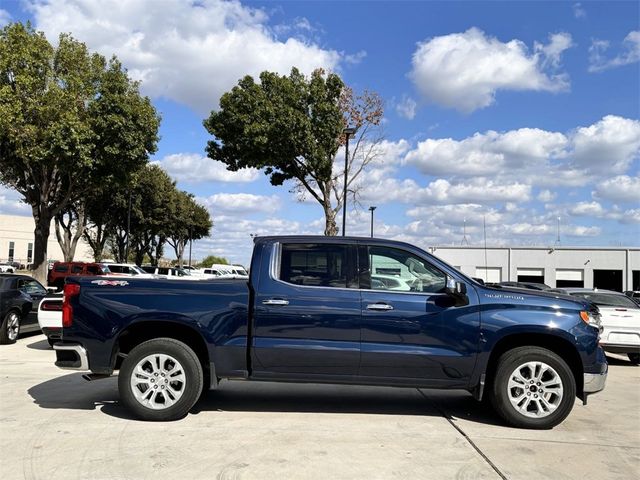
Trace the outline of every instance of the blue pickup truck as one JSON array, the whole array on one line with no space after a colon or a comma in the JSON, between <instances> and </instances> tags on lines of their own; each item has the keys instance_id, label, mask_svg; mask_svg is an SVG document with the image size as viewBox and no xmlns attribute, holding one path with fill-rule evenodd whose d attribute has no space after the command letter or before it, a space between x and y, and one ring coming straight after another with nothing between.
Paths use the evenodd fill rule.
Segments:
<instances>
[{"instance_id":1,"label":"blue pickup truck","mask_svg":"<svg viewBox=\"0 0 640 480\"><path fill-rule=\"evenodd\" d=\"M468 390L478 400L488 399L507 424L528 428L552 428L568 416L578 396L585 404L588 395L604 389L608 366L599 342L598 309L575 297L524 290L483 286L420 248L400 242L366 238L302 236L256 238L249 279L185 281L97 277L69 277L64 288L62 340L54 345L58 368L91 371L85 378L96 379L119 372L118 384L121 401L138 417L148 420L172 420L185 416L205 390L216 388L221 379L354 384Z\"/></svg>"}]
</instances>

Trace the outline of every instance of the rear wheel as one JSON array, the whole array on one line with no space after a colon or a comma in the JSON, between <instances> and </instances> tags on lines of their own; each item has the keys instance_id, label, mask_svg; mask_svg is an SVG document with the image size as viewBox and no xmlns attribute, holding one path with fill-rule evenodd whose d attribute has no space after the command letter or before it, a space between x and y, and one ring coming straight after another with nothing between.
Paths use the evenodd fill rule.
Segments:
<instances>
[{"instance_id":1,"label":"rear wheel","mask_svg":"<svg viewBox=\"0 0 640 480\"><path fill-rule=\"evenodd\" d=\"M0 344L11 344L15 343L19 335L20 329L20 316L18 312L12 310L7 313L4 318L0 327Z\"/></svg>"},{"instance_id":2,"label":"rear wheel","mask_svg":"<svg viewBox=\"0 0 640 480\"><path fill-rule=\"evenodd\" d=\"M118 380L119 390L122 401L136 416L144 420L163 421L175 420L184 417L197 401L203 387L203 370L198 358L191 348L179 341L169 338L160 338L147 341L135 347L124 360L121 367Z\"/></svg>"},{"instance_id":3,"label":"rear wheel","mask_svg":"<svg viewBox=\"0 0 640 480\"><path fill-rule=\"evenodd\" d=\"M491 402L498 414L509 424L516 427L538 429L549 429L561 423L570 413L574 404L576 393L576 384L572 371L563 359L553 352L539 347L519 347L504 353L499 360L494 380L491 387Z\"/></svg>"},{"instance_id":4,"label":"rear wheel","mask_svg":"<svg viewBox=\"0 0 640 480\"><path fill-rule=\"evenodd\" d=\"M639 365L640 363L640 353L636 353L629 353L627 354L629 359L631 363L635 365Z\"/></svg>"}]
</instances>

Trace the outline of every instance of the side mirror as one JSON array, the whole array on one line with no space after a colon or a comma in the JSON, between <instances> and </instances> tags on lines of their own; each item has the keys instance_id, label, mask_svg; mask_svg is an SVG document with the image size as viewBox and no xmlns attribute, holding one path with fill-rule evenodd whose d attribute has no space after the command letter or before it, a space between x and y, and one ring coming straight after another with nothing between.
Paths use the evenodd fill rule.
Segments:
<instances>
[{"instance_id":1,"label":"side mirror","mask_svg":"<svg viewBox=\"0 0 640 480\"><path fill-rule=\"evenodd\" d=\"M454 278L447 276L446 292L451 295L456 296L462 296L467 293L466 284L461 282L457 282Z\"/></svg>"},{"instance_id":2,"label":"side mirror","mask_svg":"<svg viewBox=\"0 0 640 480\"><path fill-rule=\"evenodd\" d=\"M57 287L46 287L47 292L50 293L57 293L59 291Z\"/></svg>"}]
</instances>

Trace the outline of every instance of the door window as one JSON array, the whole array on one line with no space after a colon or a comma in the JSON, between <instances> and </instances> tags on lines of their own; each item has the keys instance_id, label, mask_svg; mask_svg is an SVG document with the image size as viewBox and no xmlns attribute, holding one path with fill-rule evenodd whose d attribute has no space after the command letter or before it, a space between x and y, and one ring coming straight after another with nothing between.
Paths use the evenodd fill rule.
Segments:
<instances>
[{"instance_id":1,"label":"door window","mask_svg":"<svg viewBox=\"0 0 640 480\"><path fill-rule=\"evenodd\" d=\"M82 273L83 269L83 265L81 264L73 264L71 269L71 273Z\"/></svg>"},{"instance_id":2,"label":"door window","mask_svg":"<svg viewBox=\"0 0 640 480\"><path fill-rule=\"evenodd\" d=\"M31 295L38 294L42 295L46 294L46 290L40 284L40 283L35 280L20 280L18 284L18 289L22 292Z\"/></svg>"},{"instance_id":3,"label":"door window","mask_svg":"<svg viewBox=\"0 0 640 480\"><path fill-rule=\"evenodd\" d=\"M58 264L54 266L54 271L60 273L67 273L69 268L68 264Z\"/></svg>"},{"instance_id":4,"label":"door window","mask_svg":"<svg viewBox=\"0 0 640 480\"><path fill-rule=\"evenodd\" d=\"M414 292L437 293L445 291L446 283L446 274L442 272L425 260L408 252L396 248L380 246L369 246L367 250L361 248L361 253L365 253L365 258L360 261L361 266L368 262L369 268L364 268L370 275L361 276L362 288L369 288L375 290L385 290L403 292ZM370 279L370 286L366 283Z\"/></svg>"},{"instance_id":5,"label":"door window","mask_svg":"<svg viewBox=\"0 0 640 480\"><path fill-rule=\"evenodd\" d=\"M357 288L357 283L349 265L349 255L350 247L346 245L322 244L283 244L281 254L280 279L286 282L298 285L322 287L347 288Z\"/></svg>"}]
</instances>

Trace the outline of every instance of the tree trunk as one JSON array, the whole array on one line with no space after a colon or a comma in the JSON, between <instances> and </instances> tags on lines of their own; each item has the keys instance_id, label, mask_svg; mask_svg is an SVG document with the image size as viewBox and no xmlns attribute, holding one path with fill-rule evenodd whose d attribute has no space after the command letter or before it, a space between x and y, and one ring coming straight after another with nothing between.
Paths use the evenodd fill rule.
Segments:
<instances>
[{"instance_id":1,"label":"tree trunk","mask_svg":"<svg viewBox=\"0 0 640 480\"><path fill-rule=\"evenodd\" d=\"M55 217L55 231L57 239L63 253L65 262L72 262L74 258L78 242L85 230L86 224L86 217L84 208L81 204L78 208L72 207L66 212L60 212ZM65 224L65 215L68 215L68 222Z\"/></svg>"},{"instance_id":2,"label":"tree trunk","mask_svg":"<svg viewBox=\"0 0 640 480\"><path fill-rule=\"evenodd\" d=\"M107 230L105 226L100 224L94 224L95 231L91 231L91 229L86 229L83 235L85 240L89 245L93 253L94 261L97 262L102 262L104 255L104 251L107 239L108 239Z\"/></svg>"},{"instance_id":3,"label":"tree trunk","mask_svg":"<svg viewBox=\"0 0 640 480\"><path fill-rule=\"evenodd\" d=\"M177 266L182 269L183 263L183 257L186 244L186 240L179 238L174 238L167 241L173 247L177 260Z\"/></svg>"},{"instance_id":4,"label":"tree trunk","mask_svg":"<svg viewBox=\"0 0 640 480\"><path fill-rule=\"evenodd\" d=\"M34 238L33 267L33 274L34 278L44 285L46 285L48 272L47 253L47 246L50 233L50 228L52 216L48 211L39 211L38 207L33 207L32 210L35 223Z\"/></svg>"},{"instance_id":5,"label":"tree trunk","mask_svg":"<svg viewBox=\"0 0 640 480\"><path fill-rule=\"evenodd\" d=\"M336 214L330 204L324 204L323 207L325 215L325 229L324 236L336 236L338 233L338 228L336 222Z\"/></svg>"}]
</instances>

